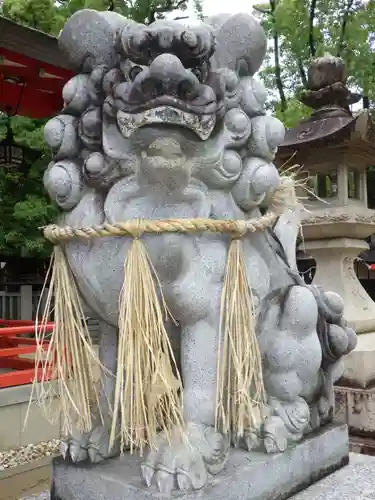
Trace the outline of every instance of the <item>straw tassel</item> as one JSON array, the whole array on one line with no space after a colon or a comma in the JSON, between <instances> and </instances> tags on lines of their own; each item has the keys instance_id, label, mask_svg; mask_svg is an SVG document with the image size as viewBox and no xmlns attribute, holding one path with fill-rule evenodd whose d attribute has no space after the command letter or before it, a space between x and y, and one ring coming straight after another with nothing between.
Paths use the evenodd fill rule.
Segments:
<instances>
[{"instance_id":1,"label":"straw tassel","mask_svg":"<svg viewBox=\"0 0 375 500\"><path fill-rule=\"evenodd\" d=\"M36 323L36 341L37 345L35 363L35 377L29 407L35 396L38 404L42 407L49 421L55 423L61 420L63 434L71 433L74 427L81 432L88 432L93 428L92 411L93 406L99 407L98 402L99 394L97 378L94 374L97 366L101 372L102 367L93 347L80 301L78 289L63 250L60 245L55 245L43 291L51 277L41 321ZM53 312L54 314L54 329L47 345L47 338L46 327ZM38 308L37 318L39 315L40 301ZM54 381L47 384L50 380ZM38 383L38 374L40 379Z\"/></svg>"},{"instance_id":2,"label":"straw tassel","mask_svg":"<svg viewBox=\"0 0 375 500\"><path fill-rule=\"evenodd\" d=\"M41 324L37 326L37 338L36 375L42 371L42 384L34 383L33 394L37 392L38 399L48 412L52 398L60 393L60 406L54 417L55 422L61 415L65 431L70 433L74 425L84 432L92 428L91 406L98 403L98 393L93 374L93 365L98 364L100 371L104 369L95 355L83 316L76 285L63 251L59 244L69 240L121 236L134 238L125 261L125 278L119 304L119 340L115 397L110 442L111 448L117 438L121 438L122 448L138 449L142 452L146 444L154 445L157 431L165 431L167 438L171 438L171 430L183 430L182 403L181 397L182 385L164 323L168 312L155 271L139 238L141 234L180 233L216 233L236 235L229 248L221 307L216 418L216 428L235 437L242 437L246 431L257 428L265 398L261 358L256 336L252 296L247 279L241 239L245 234L264 230L273 225L286 208L295 206L297 199L295 193L296 181L289 171L281 177L281 185L270 198L268 212L259 217L243 220L191 219L135 220L82 228L52 225L42 228L45 237L55 244L54 263L47 303ZM53 296L55 297L55 328L46 354L41 346L46 338L46 326L50 315ZM45 383L50 378L57 378L58 389L55 394Z\"/></svg>"},{"instance_id":3,"label":"straw tassel","mask_svg":"<svg viewBox=\"0 0 375 500\"><path fill-rule=\"evenodd\" d=\"M142 455L145 446L154 444L157 432L163 430L170 439L172 430L183 429L181 391L182 385L164 322L169 313L156 274L143 243L136 236L128 252L125 264L124 283L120 296L119 311L119 335L118 360L113 420L110 438L110 448L117 437L118 422L120 427L121 449L130 449L131 454L137 448ZM159 302L158 291L161 297Z\"/></svg>"},{"instance_id":4,"label":"straw tassel","mask_svg":"<svg viewBox=\"0 0 375 500\"><path fill-rule=\"evenodd\" d=\"M221 330L218 361L218 376L216 422L216 427L234 438L244 437L245 431L254 430L259 426L262 406L265 400L265 392L263 380L261 356L255 330L255 318L251 293L247 278L243 252L243 244L241 239L233 239L229 249L221 303L221 315L220 320Z\"/></svg>"}]
</instances>

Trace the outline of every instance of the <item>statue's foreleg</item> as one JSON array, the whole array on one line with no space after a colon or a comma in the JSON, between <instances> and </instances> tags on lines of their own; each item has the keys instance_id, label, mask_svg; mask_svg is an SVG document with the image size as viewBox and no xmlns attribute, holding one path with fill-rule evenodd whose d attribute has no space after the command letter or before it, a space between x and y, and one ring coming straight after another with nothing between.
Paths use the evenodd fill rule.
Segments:
<instances>
[{"instance_id":1,"label":"statue's foreleg","mask_svg":"<svg viewBox=\"0 0 375 500\"><path fill-rule=\"evenodd\" d=\"M106 323L101 321L100 326L99 360L103 367L99 393L99 408L93 408L93 419L94 425L92 431L88 433L82 433L74 429L71 435L62 437L61 444L61 449L63 456L70 459L75 462L83 461L88 459L92 462L99 462L108 457L118 455L120 450L118 441L109 451L109 440L111 425L112 412L116 379L115 379L117 364L118 329Z\"/></svg>"},{"instance_id":2,"label":"statue's foreleg","mask_svg":"<svg viewBox=\"0 0 375 500\"><path fill-rule=\"evenodd\" d=\"M222 287L220 279L212 280L212 268L209 275L199 261L189 263L190 269L179 281L172 285L171 290L166 299L181 328L181 368L183 383L183 391L184 437L178 435L169 443L166 436L160 435L160 439L155 450L151 450L143 467L143 475L148 484L155 482L162 493L170 491L176 482L180 490L199 489L208 481L208 473L216 474L224 467L229 451L229 440L215 429L216 394L217 384L217 362L219 338L220 302ZM220 267L220 262L212 265ZM215 253L213 248L213 259Z\"/></svg>"}]
</instances>

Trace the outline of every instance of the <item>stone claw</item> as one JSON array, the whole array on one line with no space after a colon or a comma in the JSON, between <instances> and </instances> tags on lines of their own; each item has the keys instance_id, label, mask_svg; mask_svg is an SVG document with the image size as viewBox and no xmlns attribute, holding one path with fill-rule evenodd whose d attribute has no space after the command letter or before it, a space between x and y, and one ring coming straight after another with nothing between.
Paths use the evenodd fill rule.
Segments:
<instances>
[{"instance_id":1,"label":"stone claw","mask_svg":"<svg viewBox=\"0 0 375 500\"><path fill-rule=\"evenodd\" d=\"M192 483L188 476L184 474L178 473L177 476L177 482L178 486L181 491L188 491L192 489Z\"/></svg>"},{"instance_id":2,"label":"stone claw","mask_svg":"<svg viewBox=\"0 0 375 500\"><path fill-rule=\"evenodd\" d=\"M270 417L266 419L263 430L264 440L264 446L267 453L271 454L283 452L287 449L289 441L294 442L300 440L301 434L297 432L294 436L287 427L283 419L276 415Z\"/></svg>"},{"instance_id":3,"label":"stone claw","mask_svg":"<svg viewBox=\"0 0 375 500\"><path fill-rule=\"evenodd\" d=\"M65 437L61 440L60 449L62 455L64 459L73 461L75 463L82 462L88 460L93 463L99 463L107 458L115 456L119 453L119 447L117 444L111 452L109 450L109 429L104 425L95 426L91 432L87 433L79 433L78 431L74 430L71 436Z\"/></svg>"},{"instance_id":4,"label":"stone claw","mask_svg":"<svg viewBox=\"0 0 375 500\"><path fill-rule=\"evenodd\" d=\"M141 472L147 486L150 487L152 483L152 481L154 474L154 469L146 464L142 464L141 467Z\"/></svg>"},{"instance_id":5,"label":"stone claw","mask_svg":"<svg viewBox=\"0 0 375 500\"><path fill-rule=\"evenodd\" d=\"M97 449L90 446L88 449L88 456L89 458L91 463L98 463L102 461L103 459L102 455L101 455Z\"/></svg>"},{"instance_id":6,"label":"stone claw","mask_svg":"<svg viewBox=\"0 0 375 500\"><path fill-rule=\"evenodd\" d=\"M86 460L88 455L87 453L87 449L82 447L81 443L80 443L73 441L70 444L70 446L69 451L71 460L75 463L81 462Z\"/></svg>"},{"instance_id":7,"label":"stone claw","mask_svg":"<svg viewBox=\"0 0 375 500\"><path fill-rule=\"evenodd\" d=\"M236 438L236 437L232 439L232 444L234 447L243 449L247 451L251 451L255 449L260 448L261 444L261 438L259 434L259 433L252 431L245 431L244 435L242 437Z\"/></svg>"},{"instance_id":8,"label":"stone claw","mask_svg":"<svg viewBox=\"0 0 375 500\"><path fill-rule=\"evenodd\" d=\"M172 491L174 488L174 476L167 472L158 470L155 474L155 479L157 486L158 490L162 493L169 495Z\"/></svg>"},{"instance_id":9,"label":"stone claw","mask_svg":"<svg viewBox=\"0 0 375 500\"><path fill-rule=\"evenodd\" d=\"M142 477L149 488L154 482L161 493L168 495L175 489L184 491L201 489L205 486L210 475L215 475L221 471L227 460L229 447L228 440L212 428L193 424L187 424L183 438L177 432L171 443L164 434L160 436L157 448L151 450L146 462L141 467Z\"/></svg>"},{"instance_id":10,"label":"stone claw","mask_svg":"<svg viewBox=\"0 0 375 500\"><path fill-rule=\"evenodd\" d=\"M66 459L68 454L69 446L68 442L63 439L62 439L60 443L60 451L62 456L65 461Z\"/></svg>"}]
</instances>

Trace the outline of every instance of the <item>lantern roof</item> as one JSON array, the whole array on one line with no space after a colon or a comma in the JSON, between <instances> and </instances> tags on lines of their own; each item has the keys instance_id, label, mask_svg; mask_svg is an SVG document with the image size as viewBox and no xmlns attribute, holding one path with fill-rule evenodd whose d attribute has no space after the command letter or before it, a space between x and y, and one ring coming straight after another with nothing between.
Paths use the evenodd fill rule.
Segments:
<instances>
[{"instance_id":1,"label":"lantern roof","mask_svg":"<svg viewBox=\"0 0 375 500\"><path fill-rule=\"evenodd\" d=\"M372 162L375 152L375 132L374 125L367 109L352 113L349 106L358 102L363 96L352 92L346 86L347 79L345 66L342 59L334 56L325 56L313 60L308 71L308 79L307 88L301 93L300 101L312 109L311 115L306 119L302 121L295 127L287 130L283 144L279 147L278 160L283 161L295 153L297 162L300 156L306 157L309 151L313 150L315 161L317 152L323 154L327 154L327 147L332 149L339 148L342 153L354 152L357 156L361 156L364 162Z\"/></svg>"},{"instance_id":2,"label":"lantern roof","mask_svg":"<svg viewBox=\"0 0 375 500\"><path fill-rule=\"evenodd\" d=\"M73 75L58 48L58 43L56 38L37 30L26 27L0 16L0 110L11 115L15 114L35 118L47 118L60 111L63 106L62 97L62 90L64 85Z\"/></svg>"}]
</instances>

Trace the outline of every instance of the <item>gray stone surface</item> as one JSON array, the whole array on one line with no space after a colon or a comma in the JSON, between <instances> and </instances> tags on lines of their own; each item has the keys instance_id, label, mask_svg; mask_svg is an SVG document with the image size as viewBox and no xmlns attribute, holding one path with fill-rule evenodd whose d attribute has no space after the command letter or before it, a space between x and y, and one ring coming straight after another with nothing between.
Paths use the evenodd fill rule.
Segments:
<instances>
[{"instance_id":1,"label":"gray stone surface","mask_svg":"<svg viewBox=\"0 0 375 500\"><path fill-rule=\"evenodd\" d=\"M246 66L246 71L251 75L255 74L259 69L263 61L267 47L267 39L262 29L257 21L250 15L240 13L235 15L221 14L209 18L207 22L213 26L216 40L217 47L213 59L214 64L219 68L228 68L232 70L238 70L238 66L240 61Z\"/></svg>"},{"instance_id":2,"label":"gray stone surface","mask_svg":"<svg viewBox=\"0 0 375 500\"><path fill-rule=\"evenodd\" d=\"M240 220L259 218L264 209L274 210L275 192L279 193L282 179L273 162L277 147L283 139L284 127L280 121L266 114L264 85L254 77L265 55L266 37L259 23L247 14L217 16L191 28L174 21L158 21L148 26L130 22L116 14L83 10L73 15L60 34L59 45L78 73L64 88L64 111L46 125L45 139L55 155L43 178L49 194L64 211L60 224L84 228L139 219L194 219L201 218ZM330 421L333 413L333 383L339 374L340 358L354 348L357 336L343 321L343 302L339 296L307 286L296 271L294 254L299 220L297 210L282 214L273 228L246 234L242 239L246 272L254 303L257 336L262 357L263 378L267 397L264 421L245 430L245 438L238 444L247 450L264 449L270 454L285 451L285 458L261 455L250 487L261 489L267 464L288 462L291 447ZM201 489L211 473L220 474L230 454L235 466L239 453L231 450L227 433L215 428L216 399L221 300L229 245L228 235L218 233L156 234L141 236L159 280L168 308L178 323L166 325L175 350L183 382L184 431L190 446L162 435L144 462L143 477L150 486L156 484L160 491ZM96 318L100 319L100 361L106 367L104 390L100 397L101 414L109 415L108 402L113 403L115 384L108 372L116 373L119 308L119 298L124 279L124 260L133 239L123 236L114 238L74 239L63 246L83 299ZM109 418L87 433L73 432L62 440L62 454L77 463L89 459L94 463L108 458ZM317 469L325 470L333 464L325 453L313 455Z\"/></svg>"},{"instance_id":3,"label":"gray stone surface","mask_svg":"<svg viewBox=\"0 0 375 500\"><path fill-rule=\"evenodd\" d=\"M354 454L350 454L350 464L294 496L290 500L375 500L375 477L374 473L375 463L375 457L366 455Z\"/></svg>"},{"instance_id":4,"label":"gray stone surface","mask_svg":"<svg viewBox=\"0 0 375 500\"><path fill-rule=\"evenodd\" d=\"M248 453L240 450L233 451L227 464L221 475L211 480L204 491L189 493L175 492L171 497L183 500L202 498L209 500L281 500L345 464L348 459L347 426L330 426L281 454L269 455L253 452ZM58 460L54 463L54 500L146 500L171 498L157 491L156 487L148 488L142 484L139 474L140 462L139 458L126 456L97 466L87 465L68 465Z\"/></svg>"},{"instance_id":5,"label":"gray stone surface","mask_svg":"<svg viewBox=\"0 0 375 500\"><path fill-rule=\"evenodd\" d=\"M307 488L304 491L292 496L289 500L375 500L375 476L373 473L375 466L375 457L366 455L351 453L349 464ZM46 491L38 495L23 500L51 500L50 493Z\"/></svg>"}]
</instances>

